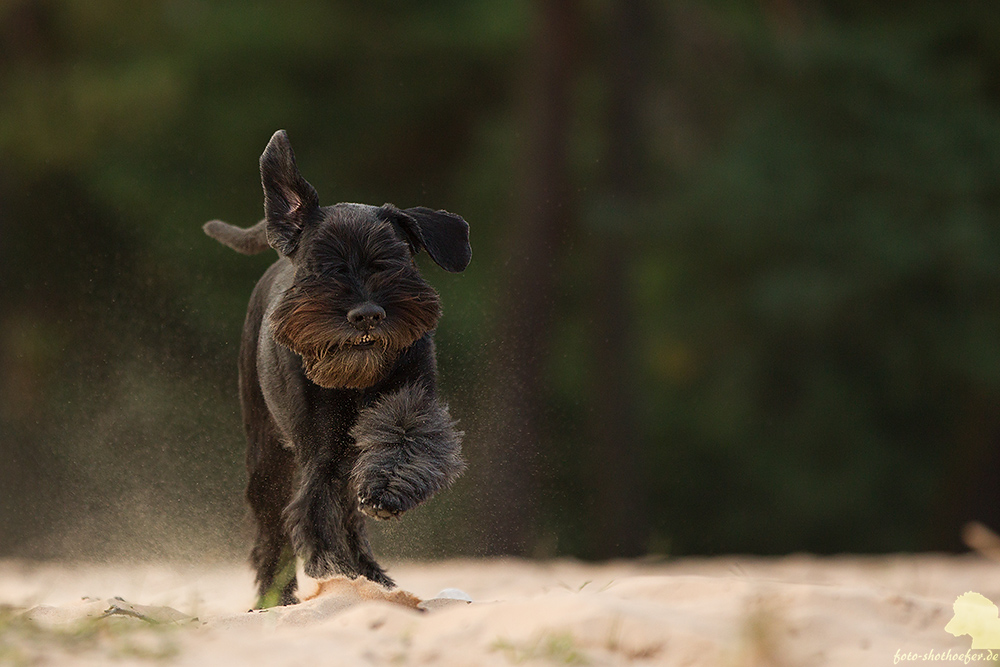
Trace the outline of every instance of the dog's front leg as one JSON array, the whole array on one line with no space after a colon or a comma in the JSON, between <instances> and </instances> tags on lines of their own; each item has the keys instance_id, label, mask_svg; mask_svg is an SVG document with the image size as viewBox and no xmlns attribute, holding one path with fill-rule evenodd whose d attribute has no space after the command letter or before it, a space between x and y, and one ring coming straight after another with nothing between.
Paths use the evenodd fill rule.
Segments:
<instances>
[{"instance_id":1,"label":"dog's front leg","mask_svg":"<svg viewBox=\"0 0 1000 667\"><path fill-rule=\"evenodd\" d=\"M460 454L461 432L457 431L446 406L438 402L432 391L420 383L414 382L384 395L361 411L351 432L358 454L351 476L362 510L371 516L381 519L392 518L416 506L453 481L465 467Z\"/></svg>"},{"instance_id":2,"label":"dog's front leg","mask_svg":"<svg viewBox=\"0 0 1000 667\"><path fill-rule=\"evenodd\" d=\"M311 577L322 578L338 573L354 578L360 574L357 562L347 541L348 537L344 528L344 511L341 504L348 483L349 463L342 457L336 457L327 452L315 452L306 447L296 451L299 464L299 482L297 492L285 510L285 521L296 554L303 559L304 572Z\"/></svg>"}]
</instances>

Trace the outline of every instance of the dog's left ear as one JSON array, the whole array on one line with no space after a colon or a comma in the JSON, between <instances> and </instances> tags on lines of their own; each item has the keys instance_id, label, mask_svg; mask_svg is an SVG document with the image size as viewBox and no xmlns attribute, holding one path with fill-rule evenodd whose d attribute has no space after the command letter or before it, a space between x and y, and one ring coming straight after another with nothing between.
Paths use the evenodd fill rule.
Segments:
<instances>
[{"instance_id":1,"label":"dog's left ear","mask_svg":"<svg viewBox=\"0 0 1000 667\"><path fill-rule=\"evenodd\" d=\"M289 256L296 250L303 229L312 222L319 205L318 196L315 190L299 173L288 137L284 130L278 130L272 137L260 158L261 179L264 192L265 227L268 244L283 255Z\"/></svg>"},{"instance_id":2,"label":"dog's left ear","mask_svg":"<svg viewBox=\"0 0 1000 667\"><path fill-rule=\"evenodd\" d=\"M383 216L400 231L414 253L423 248L435 263L449 272L461 272L466 268L471 260L472 253L469 237L469 225L462 217L442 210L434 210L423 207L418 207L401 210L390 204L386 204L381 208Z\"/></svg>"}]
</instances>

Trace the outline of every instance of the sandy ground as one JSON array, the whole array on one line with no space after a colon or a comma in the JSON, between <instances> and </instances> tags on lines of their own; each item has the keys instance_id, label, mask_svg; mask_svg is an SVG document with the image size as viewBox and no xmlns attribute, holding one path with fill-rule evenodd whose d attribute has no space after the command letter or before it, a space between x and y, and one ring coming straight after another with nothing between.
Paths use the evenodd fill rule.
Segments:
<instances>
[{"instance_id":1,"label":"sandy ground","mask_svg":"<svg viewBox=\"0 0 1000 667\"><path fill-rule=\"evenodd\" d=\"M566 665L859 666L929 663L1000 664L1000 651L971 650L971 636L945 632L957 596L976 590L995 602L1000 601L1000 564L977 556L901 555L897 556L820 558L803 556L769 559L736 556L663 562L616 562L594 565L572 561L468 560L389 564L399 586L423 600L423 609L413 609L405 595L393 601L377 600L379 591L335 581L318 597L293 607L247 614L252 601L252 576L244 565L87 564L0 562L0 664L83 665L169 664L176 665Z\"/></svg>"}]
</instances>

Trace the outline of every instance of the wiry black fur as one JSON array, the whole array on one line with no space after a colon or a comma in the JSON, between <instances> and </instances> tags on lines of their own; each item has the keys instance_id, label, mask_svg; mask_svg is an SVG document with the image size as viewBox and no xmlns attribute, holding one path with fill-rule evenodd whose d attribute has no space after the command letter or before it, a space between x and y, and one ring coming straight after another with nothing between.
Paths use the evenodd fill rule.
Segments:
<instances>
[{"instance_id":1,"label":"wiry black fur","mask_svg":"<svg viewBox=\"0 0 1000 667\"><path fill-rule=\"evenodd\" d=\"M434 493L446 485L463 470L460 455L460 433L455 430L446 406L437 403L422 383L411 383L379 398L377 402L361 411L351 433L359 453L351 479L358 491L363 511L375 517L385 519L410 509L417 498L426 493Z\"/></svg>"},{"instance_id":2,"label":"wiry black fur","mask_svg":"<svg viewBox=\"0 0 1000 667\"><path fill-rule=\"evenodd\" d=\"M315 190L299 174L285 133L276 132L260 160L266 219L246 230L215 220L204 226L205 233L241 253L252 254L272 246L280 257L262 276L250 299L240 351L240 395L247 441L248 499L257 524L257 538L251 554L261 598L270 590L290 544L310 576L321 577L336 573L365 577L387 586L394 585L371 553L362 512L381 519L397 516L451 483L463 470L458 432L446 406L437 400L433 332L441 313L438 296L419 274L411 254L423 249L445 270L462 271L471 259L467 225L461 217L442 211L344 204L320 208ZM282 604L295 602L295 579L280 592Z\"/></svg>"}]
</instances>

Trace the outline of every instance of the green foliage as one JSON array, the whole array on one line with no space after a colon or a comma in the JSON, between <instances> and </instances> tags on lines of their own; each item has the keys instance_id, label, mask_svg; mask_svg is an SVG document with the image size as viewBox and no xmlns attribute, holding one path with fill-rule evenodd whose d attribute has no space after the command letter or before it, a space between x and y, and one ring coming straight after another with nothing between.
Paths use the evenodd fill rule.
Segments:
<instances>
[{"instance_id":1,"label":"green foliage","mask_svg":"<svg viewBox=\"0 0 1000 667\"><path fill-rule=\"evenodd\" d=\"M6 370L0 390L4 446L13 464L0 473L0 530L4 553L63 554L81 536L61 534L82 521L90 532L96 514L105 527L126 525L130 555L196 552L221 536L230 549L244 532L224 529L240 519L240 431L235 390L235 353L247 297L254 282L273 257L241 258L203 237L199 225L214 216L249 225L260 217L261 205L257 157L274 129L285 127L294 139L300 164L327 204L344 200L446 205L480 221L491 218L456 202L452 164L470 158L463 152L506 95L507 54L516 48L524 8L517 3L408 3L386 14L385 7L305 4L149 3L124 8L119 2L23 1L0 6L3 57L0 61L0 196L2 200L0 363ZM440 285L452 313L463 306L475 326L478 283L474 269L460 286ZM497 168L477 160L478 179L491 179ZM489 16L488 30L470 31L470 22ZM88 554L96 546L88 541L73 553ZM464 334L441 330L442 343ZM475 351L453 353L459 362Z\"/></svg>"},{"instance_id":2,"label":"green foliage","mask_svg":"<svg viewBox=\"0 0 1000 667\"><path fill-rule=\"evenodd\" d=\"M892 26L818 20L793 40L767 40L758 32L736 35L746 46L737 74L742 90L730 90L723 132L705 158L676 177L677 188L662 205L669 224L659 229L660 245L683 290L661 314L667 332L664 371L678 374L673 392L662 384L656 398L682 415L661 431L665 439L683 438L692 451L660 454L679 469L704 468L679 490L671 478L660 486L664 505L678 507L673 522L698 517L699 525L672 531L681 550L747 549L760 550L916 549L928 545L931 518L948 499L945 478L968 474L957 453L981 445L961 441L971 425L986 416L973 412L997 397L998 358L988 332L1000 325L1000 315L992 305L1000 280L996 262L1000 241L996 225L1000 136L995 94L977 69L991 66L970 54L978 45L963 40L980 15L970 12L941 21L902 20ZM957 523L934 527L957 536Z\"/></svg>"},{"instance_id":3,"label":"green foliage","mask_svg":"<svg viewBox=\"0 0 1000 667\"><path fill-rule=\"evenodd\" d=\"M278 606L280 604L283 591L296 577L296 560L290 546L286 545L282 550L276 570L276 574L270 587L264 594L259 596L255 604L254 609L266 609Z\"/></svg>"},{"instance_id":4,"label":"green foliage","mask_svg":"<svg viewBox=\"0 0 1000 667\"><path fill-rule=\"evenodd\" d=\"M503 638L498 639L491 645L491 651L501 651L511 664L519 665L530 661L543 660L554 664L575 665L587 665L591 662L584 651L579 648L577 640L570 632L546 633L529 642L516 643Z\"/></svg>"},{"instance_id":5,"label":"green foliage","mask_svg":"<svg viewBox=\"0 0 1000 667\"><path fill-rule=\"evenodd\" d=\"M0 607L0 663L13 666L32 665L57 656L68 659L72 656L88 655L113 660L130 659L154 662L167 660L177 654L178 648L175 632L179 625L166 623L154 624L130 618L90 618L67 624L43 624L27 618L22 610Z\"/></svg>"},{"instance_id":6,"label":"green foliage","mask_svg":"<svg viewBox=\"0 0 1000 667\"><path fill-rule=\"evenodd\" d=\"M595 379L593 274L610 238L626 245L629 349L623 371L633 388L644 507L636 508L653 549L677 553L890 550L946 547L987 497L969 491L1000 470L995 454L1000 386L999 308L1000 23L990 3L815 3L787 14L759 2L651 3L649 73L642 94L644 164L630 200L609 195L601 176L609 139L608 0L580 4L585 19L576 53L570 133L573 228L555 271L558 289L543 374L540 532L553 537L540 552L592 554L592 501L603 463L592 454L591 419L603 394ZM240 552L241 438L235 387L236 348L247 296L272 256L238 257L202 236L199 224L215 217L246 226L260 217L257 157L274 129L288 129L303 172L326 202L351 201L437 206L460 212L471 222L475 260L462 277L425 267L446 305L438 340L444 389L463 425L474 466L492 376L487 371L508 278L507 222L516 214L528 95L521 89L536 6L525 2L225 3L16 0L0 4L0 436L6 463L0 471L0 554L167 554ZM474 553L477 532L488 517L471 482L461 482L448 501L415 512L410 533L392 527L377 537L407 555ZM86 542L86 533L117 532L124 540Z\"/></svg>"}]
</instances>

